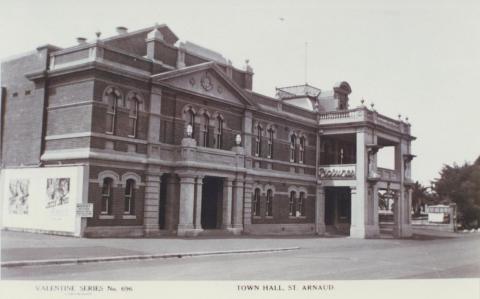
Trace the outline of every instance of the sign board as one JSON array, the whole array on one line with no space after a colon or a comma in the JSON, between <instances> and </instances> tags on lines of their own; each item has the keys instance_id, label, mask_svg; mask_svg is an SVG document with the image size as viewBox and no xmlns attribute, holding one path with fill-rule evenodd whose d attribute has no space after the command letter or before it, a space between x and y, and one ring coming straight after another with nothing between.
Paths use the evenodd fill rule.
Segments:
<instances>
[{"instance_id":1,"label":"sign board","mask_svg":"<svg viewBox=\"0 0 480 299\"><path fill-rule=\"evenodd\" d=\"M80 217L90 218L93 217L93 204L91 203L77 203L76 208L76 215Z\"/></svg>"},{"instance_id":2,"label":"sign board","mask_svg":"<svg viewBox=\"0 0 480 299\"><path fill-rule=\"evenodd\" d=\"M320 178L325 178L323 179L332 178L348 178L350 179L355 178L355 173L356 167L355 165L351 165L345 164L347 165L321 166L319 169L319 174Z\"/></svg>"}]
</instances>

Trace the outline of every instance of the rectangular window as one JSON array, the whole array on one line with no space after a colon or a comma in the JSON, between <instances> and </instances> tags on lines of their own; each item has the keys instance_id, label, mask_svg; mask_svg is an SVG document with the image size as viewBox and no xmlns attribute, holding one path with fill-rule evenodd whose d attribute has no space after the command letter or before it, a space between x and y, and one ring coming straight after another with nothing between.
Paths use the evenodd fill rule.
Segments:
<instances>
[{"instance_id":1,"label":"rectangular window","mask_svg":"<svg viewBox=\"0 0 480 299\"><path fill-rule=\"evenodd\" d=\"M273 194L272 190L268 190L267 193L266 207L265 216L270 217L274 216L273 215Z\"/></svg>"},{"instance_id":2,"label":"rectangular window","mask_svg":"<svg viewBox=\"0 0 480 299\"><path fill-rule=\"evenodd\" d=\"M254 196L252 204L252 215L255 216L259 216L260 214L260 189L256 188L258 189L255 189Z\"/></svg>"},{"instance_id":3,"label":"rectangular window","mask_svg":"<svg viewBox=\"0 0 480 299\"><path fill-rule=\"evenodd\" d=\"M274 132L272 128L270 128L268 132L269 137L268 140L268 158L272 159L273 157L273 148Z\"/></svg>"},{"instance_id":4,"label":"rectangular window","mask_svg":"<svg viewBox=\"0 0 480 299\"><path fill-rule=\"evenodd\" d=\"M290 192L289 205L289 216L295 216L295 192L293 191Z\"/></svg>"},{"instance_id":5,"label":"rectangular window","mask_svg":"<svg viewBox=\"0 0 480 299\"><path fill-rule=\"evenodd\" d=\"M113 182L111 178L105 178L103 182L102 192L101 207L101 214L111 214L111 210L112 192L112 188Z\"/></svg>"},{"instance_id":6,"label":"rectangular window","mask_svg":"<svg viewBox=\"0 0 480 299\"><path fill-rule=\"evenodd\" d=\"M209 130L208 123L202 125L202 142L201 146L208 147L209 143Z\"/></svg>"},{"instance_id":7,"label":"rectangular window","mask_svg":"<svg viewBox=\"0 0 480 299\"><path fill-rule=\"evenodd\" d=\"M259 157L261 153L261 140L262 128L258 125L256 129L255 144L255 156Z\"/></svg>"},{"instance_id":8,"label":"rectangular window","mask_svg":"<svg viewBox=\"0 0 480 299\"><path fill-rule=\"evenodd\" d=\"M304 163L305 153L305 138L303 137L300 138L299 155L299 163L303 164Z\"/></svg>"},{"instance_id":9,"label":"rectangular window","mask_svg":"<svg viewBox=\"0 0 480 299\"><path fill-rule=\"evenodd\" d=\"M223 145L223 120L219 117L217 121L218 123L217 132L216 141L217 139L216 148L218 149L222 149Z\"/></svg>"},{"instance_id":10,"label":"rectangular window","mask_svg":"<svg viewBox=\"0 0 480 299\"><path fill-rule=\"evenodd\" d=\"M138 107L139 103L137 99L135 97L130 100L130 106L131 104L129 115L129 137L136 137L137 124L138 118Z\"/></svg>"},{"instance_id":11,"label":"rectangular window","mask_svg":"<svg viewBox=\"0 0 480 299\"><path fill-rule=\"evenodd\" d=\"M112 93L108 95L108 105L106 115L106 133L110 134L114 134L115 128L115 124L116 116L117 106L119 99L114 93Z\"/></svg>"},{"instance_id":12,"label":"rectangular window","mask_svg":"<svg viewBox=\"0 0 480 299\"><path fill-rule=\"evenodd\" d=\"M128 179L126 183L125 191L124 204L124 214L128 214L131 215L135 214L134 209L134 182L132 179Z\"/></svg>"},{"instance_id":13,"label":"rectangular window","mask_svg":"<svg viewBox=\"0 0 480 299\"><path fill-rule=\"evenodd\" d=\"M296 136L294 135L292 135L290 141L290 162L295 162L296 142Z\"/></svg>"},{"instance_id":14,"label":"rectangular window","mask_svg":"<svg viewBox=\"0 0 480 299\"><path fill-rule=\"evenodd\" d=\"M297 217L301 216L305 216L305 194L304 192L300 192L300 196L298 201L298 205L296 215Z\"/></svg>"}]
</instances>

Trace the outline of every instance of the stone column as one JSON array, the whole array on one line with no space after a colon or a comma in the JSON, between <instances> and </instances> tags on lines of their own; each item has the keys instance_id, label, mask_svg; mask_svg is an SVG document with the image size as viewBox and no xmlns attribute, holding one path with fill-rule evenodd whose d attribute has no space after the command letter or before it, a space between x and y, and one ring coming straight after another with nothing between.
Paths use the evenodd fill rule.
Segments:
<instances>
[{"instance_id":1,"label":"stone column","mask_svg":"<svg viewBox=\"0 0 480 299\"><path fill-rule=\"evenodd\" d=\"M158 235L159 231L159 214L160 196L161 174L147 174L146 179L145 193L144 210L144 235L147 236Z\"/></svg>"},{"instance_id":2,"label":"stone column","mask_svg":"<svg viewBox=\"0 0 480 299\"><path fill-rule=\"evenodd\" d=\"M201 221L202 200L203 180L203 178L204 177L200 176L196 178L196 184L195 189L196 187L195 198L195 229L200 230L202 230Z\"/></svg>"},{"instance_id":3,"label":"stone column","mask_svg":"<svg viewBox=\"0 0 480 299\"><path fill-rule=\"evenodd\" d=\"M148 129L148 141L153 143L157 143L160 141L161 123L160 115L161 111L162 91L159 87L153 86L151 90L150 103L149 115L148 122L149 120Z\"/></svg>"},{"instance_id":4,"label":"stone column","mask_svg":"<svg viewBox=\"0 0 480 299\"><path fill-rule=\"evenodd\" d=\"M193 175L185 174L180 174L180 188L179 211L179 221L177 231L177 236L196 236L198 232L195 230L193 221L194 219L194 206L195 178Z\"/></svg>"},{"instance_id":5,"label":"stone column","mask_svg":"<svg viewBox=\"0 0 480 299\"><path fill-rule=\"evenodd\" d=\"M316 212L315 217L316 229L316 233L319 235L323 235L325 232L325 192L323 187L319 185L317 185L316 192Z\"/></svg>"},{"instance_id":6,"label":"stone column","mask_svg":"<svg viewBox=\"0 0 480 299\"><path fill-rule=\"evenodd\" d=\"M366 221L367 225L367 232L366 237L376 237L380 235L380 231L378 223L378 187L376 186L376 182L368 184L368 195L366 203L367 213L367 217Z\"/></svg>"},{"instance_id":7,"label":"stone column","mask_svg":"<svg viewBox=\"0 0 480 299\"><path fill-rule=\"evenodd\" d=\"M232 232L235 234L240 234L243 230L243 209L244 203L243 205L244 182L240 179L236 179L233 184L233 225Z\"/></svg>"},{"instance_id":8,"label":"stone column","mask_svg":"<svg viewBox=\"0 0 480 299\"><path fill-rule=\"evenodd\" d=\"M411 228L409 224L410 220L410 216L409 203L410 197L408 192L405 187L405 173L404 162L405 154L408 154L408 144L406 140L401 140L399 144L396 145L395 150L395 171L399 174L400 178L400 189L398 194L395 208L396 218L398 220L395 224L394 229L394 235L401 238L406 237L410 237L412 234Z\"/></svg>"},{"instance_id":9,"label":"stone column","mask_svg":"<svg viewBox=\"0 0 480 299\"><path fill-rule=\"evenodd\" d=\"M411 225L411 221L412 203L412 195L413 191L411 187L407 187L409 188L406 188L406 209L404 210L409 211L404 215L406 216L405 223L409 225Z\"/></svg>"},{"instance_id":10,"label":"stone column","mask_svg":"<svg viewBox=\"0 0 480 299\"><path fill-rule=\"evenodd\" d=\"M178 222L178 190L177 179L175 174L169 174L167 178L167 184L165 208L165 228L167 231L174 232L177 226Z\"/></svg>"},{"instance_id":11,"label":"stone column","mask_svg":"<svg viewBox=\"0 0 480 299\"><path fill-rule=\"evenodd\" d=\"M230 178L225 178L224 181L223 197L222 214L222 228L224 229L228 229L228 230L232 228L232 216L231 218L232 210L232 179Z\"/></svg>"},{"instance_id":12,"label":"stone column","mask_svg":"<svg viewBox=\"0 0 480 299\"><path fill-rule=\"evenodd\" d=\"M243 117L243 146L245 150L245 155L250 156L252 155L252 125L253 127L252 118L252 112L248 110L246 110Z\"/></svg>"},{"instance_id":13,"label":"stone column","mask_svg":"<svg viewBox=\"0 0 480 299\"><path fill-rule=\"evenodd\" d=\"M379 216L378 212L379 206L379 201L378 188L377 184L375 184L372 189L373 195L372 193L373 209L373 222L374 228L375 226L378 231L378 234L380 234L379 225Z\"/></svg>"},{"instance_id":14,"label":"stone column","mask_svg":"<svg viewBox=\"0 0 480 299\"><path fill-rule=\"evenodd\" d=\"M250 178L245 181L244 196L244 201L243 220L244 226L251 225L251 221L252 215L251 216L252 206L252 198L253 186L253 182Z\"/></svg>"},{"instance_id":15,"label":"stone column","mask_svg":"<svg viewBox=\"0 0 480 299\"><path fill-rule=\"evenodd\" d=\"M351 218L350 237L361 238L366 238L367 212L367 206L366 202L368 190L366 181L368 174L368 155L366 145L370 136L365 128L357 129L356 138L356 186L351 189Z\"/></svg>"}]
</instances>

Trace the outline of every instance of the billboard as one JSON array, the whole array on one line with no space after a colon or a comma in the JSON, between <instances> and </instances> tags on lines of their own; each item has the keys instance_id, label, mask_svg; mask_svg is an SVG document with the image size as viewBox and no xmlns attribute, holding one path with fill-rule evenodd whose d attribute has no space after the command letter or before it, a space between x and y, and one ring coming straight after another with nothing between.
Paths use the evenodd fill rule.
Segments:
<instances>
[{"instance_id":1,"label":"billboard","mask_svg":"<svg viewBox=\"0 0 480 299\"><path fill-rule=\"evenodd\" d=\"M77 204L82 204L84 196L84 166L70 166L58 167L2 169L0 185L1 186L0 201L2 205L2 227L55 232L60 232L75 235L80 235L81 220L77 215Z\"/></svg>"}]
</instances>

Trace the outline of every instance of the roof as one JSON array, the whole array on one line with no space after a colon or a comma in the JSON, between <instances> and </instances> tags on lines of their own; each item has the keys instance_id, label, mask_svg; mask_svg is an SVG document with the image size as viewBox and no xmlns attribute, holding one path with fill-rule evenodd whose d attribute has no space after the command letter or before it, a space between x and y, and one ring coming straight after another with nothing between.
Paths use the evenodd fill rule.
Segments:
<instances>
[{"instance_id":1,"label":"roof","mask_svg":"<svg viewBox=\"0 0 480 299\"><path fill-rule=\"evenodd\" d=\"M105 38L101 39L101 41L106 42L115 41L113 40L123 39L134 36L135 35L148 33L156 28L160 30L163 35L166 42L172 45L176 43L179 39L171 29L165 24L158 24L153 26L152 26L138 30L133 31L122 34L120 34Z\"/></svg>"},{"instance_id":2,"label":"roof","mask_svg":"<svg viewBox=\"0 0 480 299\"><path fill-rule=\"evenodd\" d=\"M277 92L277 96L281 99L285 99L303 97L317 97L321 92L322 91L318 88L306 84L302 85L290 86L286 87L276 88Z\"/></svg>"}]
</instances>

